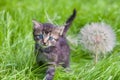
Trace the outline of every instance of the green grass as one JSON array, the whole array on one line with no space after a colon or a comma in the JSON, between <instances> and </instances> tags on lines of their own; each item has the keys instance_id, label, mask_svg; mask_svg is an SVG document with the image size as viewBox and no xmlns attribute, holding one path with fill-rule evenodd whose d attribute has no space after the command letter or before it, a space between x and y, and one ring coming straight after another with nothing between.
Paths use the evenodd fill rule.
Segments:
<instances>
[{"instance_id":1,"label":"green grass","mask_svg":"<svg viewBox=\"0 0 120 80\"><path fill-rule=\"evenodd\" d=\"M81 45L75 46L72 44L70 44L71 48L71 62L70 67L71 65L71 71L68 73L63 71L63 68L57 68L56 73L54 80L120 80L120 27L120 1L118 0L70 0L55 0L4 0L0 0L0 80L39 80L44 78L44 68L42 67L36 68L35 65L34 46L34 42L32 34L32 19L35 19L43 23L44 22L48 22L50 18L52 22L57 25L57 24L62 25L66 20L72 12L72 11L75 7L77 10L77 16L70 29L68 33L68 35L72 35L76 36L79 32L80 30L85 24L93 22L99 22L103 21L111 25L114 30L116 34L117 39L116 46L114 49L108 57L99 61L96 65L94 65L92 57L89 53L88 51L83 51Z\"/></svg>"}]
</instances>

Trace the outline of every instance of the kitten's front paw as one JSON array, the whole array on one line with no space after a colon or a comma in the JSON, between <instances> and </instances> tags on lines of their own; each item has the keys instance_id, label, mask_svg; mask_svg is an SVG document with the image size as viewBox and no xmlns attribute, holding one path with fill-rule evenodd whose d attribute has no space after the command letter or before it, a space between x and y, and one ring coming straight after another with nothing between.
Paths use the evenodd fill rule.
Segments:
<instances>
[{"instance_id":1,"label":"kitten's front paw","mask_svg":"<svg viewBox=\"0 0 120 80\"><path fill-rule=\"evenodd\" d=\"M46 80L53 80L55 71L55 68L53 67L49 67L46 74L45 79Z\"/></svg>"}]
</instances>

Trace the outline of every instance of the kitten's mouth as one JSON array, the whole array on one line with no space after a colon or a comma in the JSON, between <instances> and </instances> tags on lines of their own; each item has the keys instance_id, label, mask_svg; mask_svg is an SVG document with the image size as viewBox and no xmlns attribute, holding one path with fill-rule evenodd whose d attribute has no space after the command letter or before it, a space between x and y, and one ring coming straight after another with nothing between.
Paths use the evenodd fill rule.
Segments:
<instances>
[{"instance_id":1,"label":"kitten's mouth","mask_svg":"<svg viewBox=\"0 0 120 80\"><path fill-rule=\"evenodd\" d=\"M54 47L56 46L50 45L50 46L39 43L38 43L41 48L45 48Z\"/></svg>"},{"instance_id":2,"label":"kitten's mouth","mask_svg":"<svg viewBox=\"0 0 120 80\"><path fill-rule=\"evenodd\" d=\"M54 48L55 50L55 46L50 46L45 48L44 47L43 52L49 53L53 51Z\"/></svg>"},{"instance_id":3,"label":"kitten's mouth","mask_svg":"<svg viewBox=\"0 0 120 80\"><path fill-rule=\"evenodd\" d=\"M47 48L54 47L56 46L47 46L43 45L42 48Z\"/></svg>"},{"instance_id":4,"label":"kitten's mouth","mask_svg":"<svg viewBox=\"0 0 120 80\"><path fill-rule=\"evenodd\" d=\"M42 45L42 48L46 48L50 46L44 45Z\"/></svg>"},{"instance_id":5,"label":"kitten's mouth","mask_svg":"<svg viewBox=\"0 0 120 80\"><path fill-rule=\"evenodd\" d=\"M55 47L56 46L51 46L40 44L39 45L43 48Z\"/></svg>"}]
</instances>

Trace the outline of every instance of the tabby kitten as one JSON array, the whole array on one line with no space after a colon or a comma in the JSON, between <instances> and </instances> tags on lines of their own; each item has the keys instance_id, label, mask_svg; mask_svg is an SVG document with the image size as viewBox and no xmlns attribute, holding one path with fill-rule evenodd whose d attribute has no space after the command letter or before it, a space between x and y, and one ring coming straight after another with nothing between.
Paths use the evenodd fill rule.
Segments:
<instances>
[{"instance_id":1,"label":"tabby kitten","mask_svg":"<svg viewBox=\"0 0 120 80\"><path fill-rule=\"evenodd\" d=\"M35 48L36 60L37 64L41 65L47 63L48 69L46 73L46 80L53 80L55 70L55 66L56 66L60 65L64 67L64 68L69 67L69 59L70 49L68 44L67 43L65 35L70 26L76 15L76 11L74 8L73 14L69 17L64 26L57 26L50 23L45 23L43 24L38 22L34 20L33 21L34 25L33 30L33 34L35 42Z\"/></svg>"}]
</instances>

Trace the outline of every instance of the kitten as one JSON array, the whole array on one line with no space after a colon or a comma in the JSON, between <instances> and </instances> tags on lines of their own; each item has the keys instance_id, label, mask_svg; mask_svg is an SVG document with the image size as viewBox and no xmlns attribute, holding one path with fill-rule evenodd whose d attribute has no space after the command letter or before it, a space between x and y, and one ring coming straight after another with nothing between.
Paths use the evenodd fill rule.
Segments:
<instances>
[{"instance_id":1,"label":"kitten","mask_svg":"<svg viewBox=\"0 0 120 80\"><path fill-rule=\"evenodd\" d=\"M74 19L76 15L76 11L74 8L73 14L69 17L64 26L57 26L50 23L45 23L43 24L38 22L34 20L33 21L34 25L33 30L33 34L35 42L35 48L36 60L37 64L41 65L47 63L48 69L46 73L46 80L53 80L55 70L55 66L61 65L62 66L65 68L69 67L69 59L70 49L68 44L67 43L66 36L65 38L66 33Z\"/></svg>"}]
</instances>

